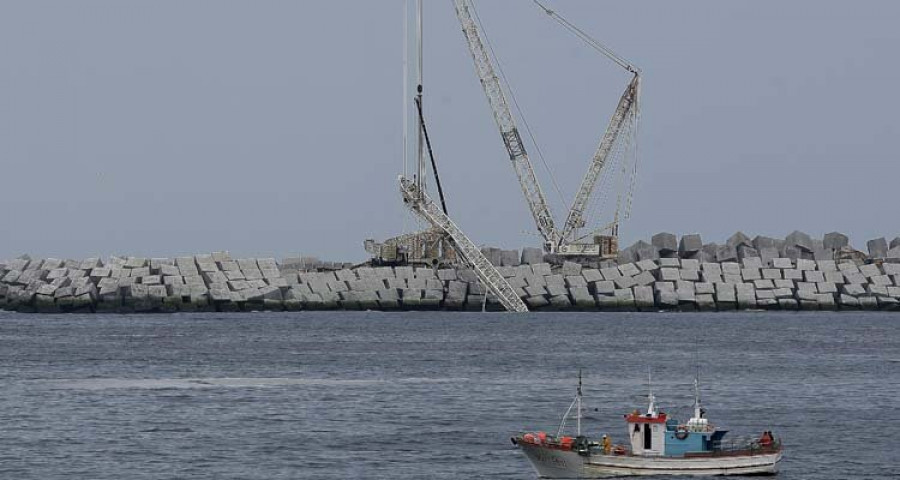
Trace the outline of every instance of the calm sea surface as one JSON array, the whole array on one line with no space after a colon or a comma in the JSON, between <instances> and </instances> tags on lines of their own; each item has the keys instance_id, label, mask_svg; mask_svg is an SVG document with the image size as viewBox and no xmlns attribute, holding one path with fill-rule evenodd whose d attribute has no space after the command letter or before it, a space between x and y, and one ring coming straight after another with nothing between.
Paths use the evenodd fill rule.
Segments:
<instances>
[{"instance_id":1,"label":"calm sea surface","mask_svg":"<svg viewBox=\"0 0 900 480\"><path fill-rule=\"evenodd\" d=\"M784 314L550 314L356 313L238 314L182 314L167 316L55 316L0 314L0 479L326 479L330 478L535 479L530 466L508 440L519 429L553 430L572 398L578 367L585 368L586 429L592 434L612 433L616 442L627 440L621 414L646 405L647 369L652 367L654 390L666 412L688 417L694 364L700 363L705 406L712 421L736 434L757 434L767 428L784 438L786 453L779 479L897 478L900 467L900 315L860 313Z\"/></svg>"}]
</instances>

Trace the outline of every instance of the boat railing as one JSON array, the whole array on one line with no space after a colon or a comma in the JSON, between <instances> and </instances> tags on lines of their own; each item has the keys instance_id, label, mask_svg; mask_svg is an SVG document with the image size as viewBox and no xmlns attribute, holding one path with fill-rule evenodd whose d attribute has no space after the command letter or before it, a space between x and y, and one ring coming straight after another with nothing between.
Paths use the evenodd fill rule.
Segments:
<instances>
[{"instance_id":1,"label":"boat railing","mask_svg":"<svg viewBox=\"0 0 900 480\"><path fill-rule=\"evenodd\" d=\"M770 443L765 445L760 443L760 439L756 437L743 436L745 437L734 437L712 442L711 447L713 455L732 455L741 453L749 455L756 455L773 453L781 449L781 440L777 438L773 439Z\"/></svg>"}]
</instances>

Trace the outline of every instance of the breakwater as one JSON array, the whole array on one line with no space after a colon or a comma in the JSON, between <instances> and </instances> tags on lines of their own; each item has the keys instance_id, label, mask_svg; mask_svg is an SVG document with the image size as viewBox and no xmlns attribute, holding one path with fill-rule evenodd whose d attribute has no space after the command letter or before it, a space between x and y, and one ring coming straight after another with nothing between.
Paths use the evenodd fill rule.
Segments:
<instances>
[{"instance_id":1,"label":"breakwater","mask_svg":"<svg viewBox=\"0 0 900 480\"><path fill-rule=\"evenodd\" d=\"M868 254L852 248L847 237L835 232L819 240L797 231L782 239L758 236L752 239L739 231L723 244L704 244L698 235L657 234L648 242L638 242L622 251L617 260L575 262L528 247L521 252L486 247L485 253L532 310L688 310L776 309L781 310L838 310L843 309L900 310L900 236L889 243L883 238L867 242ZM190 257L166 258L113 257L82 260L34 259L27 256L0 262L0 309L28 312L141 312L359 309L402 310L496 310L501 309L470 269L399 266L357 266L299 258L234 259L221 252Z\"/></svg>"}]
</instances>

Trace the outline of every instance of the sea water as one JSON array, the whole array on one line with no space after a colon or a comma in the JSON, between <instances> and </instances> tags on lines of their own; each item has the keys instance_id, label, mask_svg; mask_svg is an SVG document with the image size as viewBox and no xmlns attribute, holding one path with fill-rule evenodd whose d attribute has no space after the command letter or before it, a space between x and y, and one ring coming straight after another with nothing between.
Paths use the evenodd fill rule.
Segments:
<instances>
[{"instance_id":1,"label":"sea water","mask_svg":"<svg viewBox=\"0 0 900 480\"><path fill-rule=\"evenodd\" d=\"M757 435L768 429L784 440L785 454L779 479L896 478L900 465L900 316L881 313L569 313L561 314L304 312L152 315L25 315L0 312L0 478L5 479L401 479L536 478L530 466L508 439L519 430L556 431L561 416L573 398L579 369L583 370L585 401L584 431L590 435L611 434L615 443L627 442L622 414L646 406L649 387L666 413L687 419L693 399L692 380L699 366L703 403L712 422L734 435Z\"/></svg>"}]
</instances>

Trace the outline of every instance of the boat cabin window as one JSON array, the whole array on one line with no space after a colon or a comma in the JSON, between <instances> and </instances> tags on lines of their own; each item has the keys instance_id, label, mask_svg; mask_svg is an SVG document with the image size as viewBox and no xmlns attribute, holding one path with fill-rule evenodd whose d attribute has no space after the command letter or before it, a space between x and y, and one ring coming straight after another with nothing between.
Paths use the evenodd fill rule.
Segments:
<instances>
[{"instance_id":1,"label":"boat cabin window","mask_svg":"<svg viewBox=\"0 0 900 480\"><path fill-rule=\"evenodd\" d=\"M651 428L650 424L644 424L644 450L648 450L652 449L652 435Z\"/></svg>"}]
</instances>

